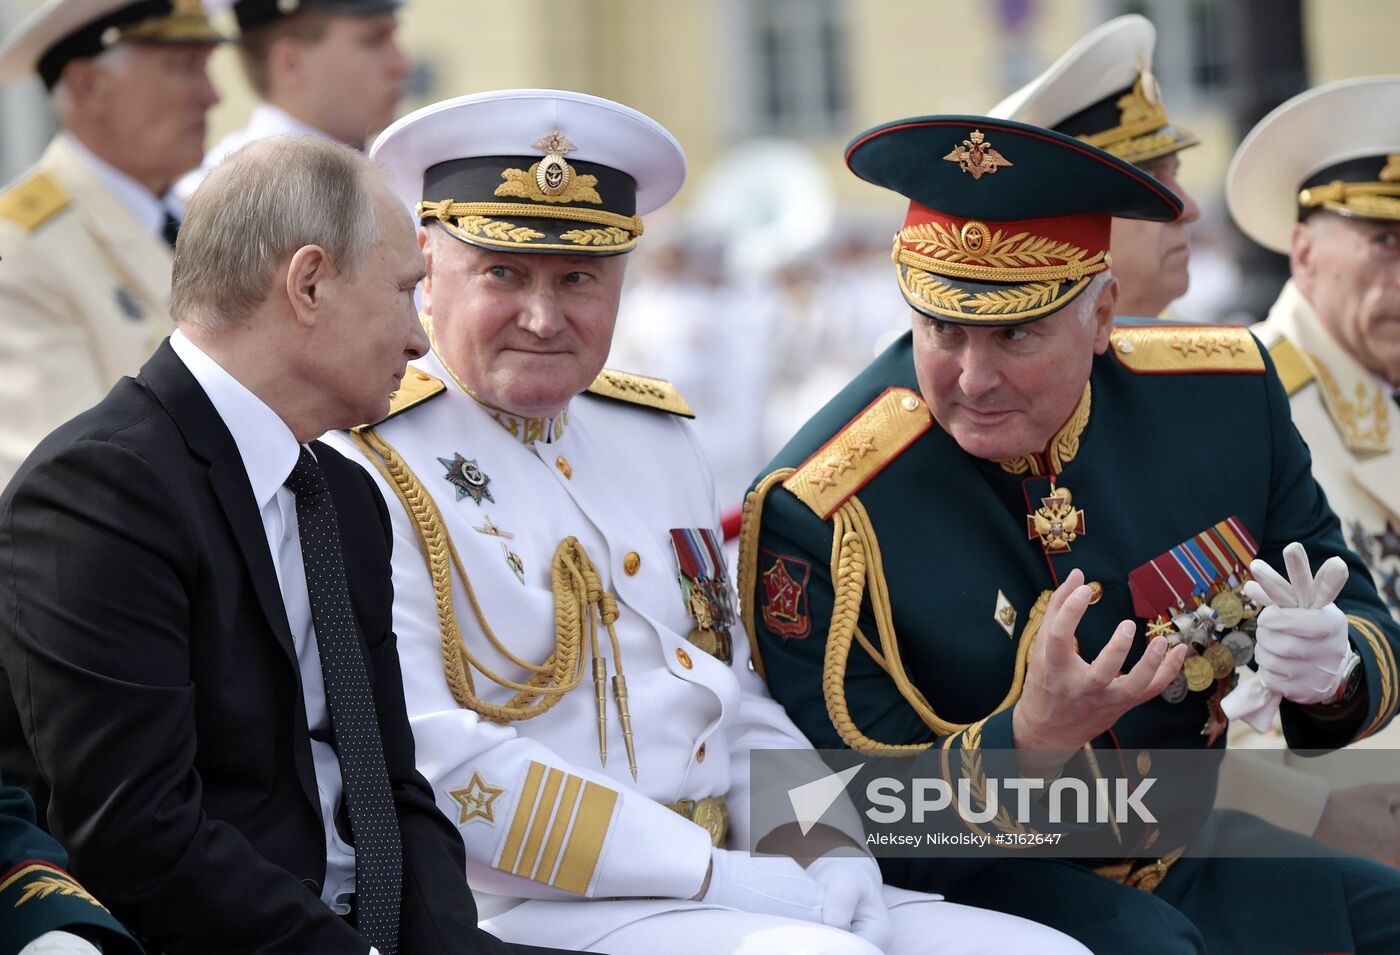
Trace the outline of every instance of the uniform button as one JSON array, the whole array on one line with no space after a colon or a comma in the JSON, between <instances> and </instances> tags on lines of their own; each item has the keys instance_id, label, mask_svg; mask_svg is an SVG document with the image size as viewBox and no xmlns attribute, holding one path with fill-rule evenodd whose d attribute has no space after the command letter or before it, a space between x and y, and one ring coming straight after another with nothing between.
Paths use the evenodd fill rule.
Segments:
<instances>
[{"instance_id":1,"label":"uniform button","mask_svg":"<svg viewBox=\"0 0 1400 955\"><path fill-rule=\"evenodd\" d=\"M321 890L320 886L314 879L302 879L303 886L319 897Z\"/></svg>"},{"instance_id":2,"label":"uniform button","mask_svg":"<svg viewBox=\"0 0 1400 955\"><path fill-rule=\"evenodd\" d=\"M1091 593L1089 602L1091 605L1099 602L1102 599L1104 587L1100 582L1095 581L1088 583Z\"/></svg>"},{"instance_id":3,"label":"uniform button","mask_svg":"<svg viewBox=\"0 0 1400 955\"><path fill-rule=\"evenodd\" d=\"M907 411L912 412L918 409L919 405L919 400L912 396L906 396L902 401L903 408Z\"/></svg>"},{"instance_id":4,"label":"uniform button","mask_svg":"<svg viewBox=\"0 0 1400 955\"><path fill-rule=\"evenodd\" d=\"M1126 354L1130 354L1135 350L1131 340L1124 339L1118 343L1117 347L1120 352Z\"/></svg>"},{"instance_id":5,"label":"uniform button","mask_svg":"<svg viewBox=\"0 0 1400 955\"><path fill-rule=\"evenodd\" d=\"M556 466L563 476L567 479L571 479L572 473L572 469L570 464L564 456L561 455L556 458Z\"/></svg>"},{"instance_id":6,"label":"uniform button","mask_svg":"<svg viewBox=\"0 0 1400 955\"><path fill-rule=\"evenodd\" d=\"M633 576L637 573L640 567L641 561L640 555L634 551L630 551L624 556L623 568L626 575Z\"/></svg>"},{"instance_id":7,"label":"uniform button","mask_svg":"<svg viewBox=\"0 0 1400 955\"><path fill-rule=\"evenodd\" d=\"M696 758L697 762L704 762L706 754L706 745L702 742L696 753Z\"/></svg>"},{"instance_id":8,"label":"uniform button","mask_svg":"<svg viewBox=\"0 0 1400 955\"><path fill-rule=\"evenodd\" d=\"M427 373L421 370L416 370L415 373L417 378L420 380L426 381L431 379L431 376Z\"/></svg>"},{"instance_id":9,"label":"uniform button","mask_svg":"<svg viewBox=\"0 0 1400 955\"><path fill-rule=\"evenodd\" d=\"M1151 771L1152 763L1151 754L1145 750L1139 752L1136 758L1136 767L1139 775L1145 776Z\"/></svg>"},{"instance_id":10,"label":"uniform button","mask_svg":"<svg viewBox=\"0 0 1400 955\"><path fill-rule=\"evenodd\" d=\"M688 653L682 648L676 648L676 657L681 666L686 669L692 669L693 663Z\"/></svg>"}]
</instances>

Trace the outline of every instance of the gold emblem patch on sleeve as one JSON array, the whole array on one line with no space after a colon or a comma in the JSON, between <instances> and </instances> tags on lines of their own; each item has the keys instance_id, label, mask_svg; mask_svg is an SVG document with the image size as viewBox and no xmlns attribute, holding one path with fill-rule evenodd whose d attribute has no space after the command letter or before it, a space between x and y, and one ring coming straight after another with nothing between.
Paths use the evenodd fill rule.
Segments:
<instances>
[{"instance_id":1,"label":"gold emblem patch on sleeve","mask_svg":"<svg viewBox=\"0 0 1400 955\"><path fill-rule=\"evenodd\" d=\"M467 787L449 790L448 793L459 806L458 823L460 827L475 819L479 819L494 825L494 801L505 792L503 787L492 786L485 783L478 772L473 772Z\"/></svg>"}]
</instances>

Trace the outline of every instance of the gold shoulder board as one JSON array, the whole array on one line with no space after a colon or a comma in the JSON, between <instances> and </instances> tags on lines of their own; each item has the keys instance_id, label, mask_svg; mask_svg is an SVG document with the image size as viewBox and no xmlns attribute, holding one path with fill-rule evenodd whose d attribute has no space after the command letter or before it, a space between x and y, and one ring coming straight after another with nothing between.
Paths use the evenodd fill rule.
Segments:
<instances>
[{"instance_id":1,"label":"gold shoulder board","mask_svg":"<svg viewBox=\"0 0 1400 955\"><path fill-rule=\"evenodd\" d=\"M919 437L931 427L933 419L929 408L917 392L906 388L889 388L878 397L813 454L782 483L785 488L815 512L822 520L826 520L844 503Z\"/></svg>"},{"instance_id":2,"label":"gold shoulder board","mask_svg":"<svg viewBox=\"0 0 1400 955\"><path fill-rule=\"evenodd\" d=\"M1287 338L1281 338L1268 349L1287 393L1290 397L1314 380L1315 376L1311 367L1300 351Z\"/></svg>"},{"instance_id":3,"label":"gold shoulder board","mask_svg":"<svg viewBox=\"0 0 1400 955\"><path fill-rule=\"evenodd\" d=\"M386 416L378 422L359 426L353 429L358 432L389 419L444 392L447 388L441 380L423 371L409 367L399 389L390 395L390 407Z\"/></svg>"},{"instance_id":4,"label":"gold shoulder board","mask_svg":"<svg viewBox=\"0 0 1400 955\"><path fill-rule=\"evenodd\" d=\"M1263 373L1265 366L1259 347L1248 330L1238 326L1163 325L1127 325L1115 327L1111 334L1111 347L1120 362L1129 369L1140 374L1208 373Z\"/></svg>"},{"instance_id":5,"label":"gold shoulder board","mask_svg":"<svg viewBox=\"0 0 1400 955\"><path fill-rule=\"evenodd\" d=\"M69 205L70 199L57 183L47 174L39 172L21 181L0 195L0 218L6 219L31 232Z\"/></svg>"},{"instance_id":6,"label":"gold shoulder board","mask_svg":"<svg viewBox=\"0 0 1400 955\"><path fill-rule=\"evenodd\" d=\"M672 384L665 380L604 368L587 390L590 394L664 411L689 418L695 418L694 412Z\"/></svg>"}]
</instances>

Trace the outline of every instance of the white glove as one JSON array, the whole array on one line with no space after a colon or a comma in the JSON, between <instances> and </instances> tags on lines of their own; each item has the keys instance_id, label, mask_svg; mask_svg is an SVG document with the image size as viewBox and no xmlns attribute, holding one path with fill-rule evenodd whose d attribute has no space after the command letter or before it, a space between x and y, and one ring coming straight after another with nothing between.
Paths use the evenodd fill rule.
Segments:
<instances>
[{"instance_id":1,"label":"white glove","mask_svg":"<svg viewBox=\"0 0 1400 955\"><path fill-rule=\"evenodd\" d=\"M92 943L76 935L63 931L50 931L36 938L20 949L18 955L101 955L101 949Z\"/></svg>"},{"instance_id":2,"label":"white glove","mask_svg":"<svg viewBox=\"0 0 1400 955\"><path fill-rule=\"evenodd\" d=\"M1352 654L1345 615L1333 603L1350 575L1344 562L1337 556L1328 559L1313 578L1304 545L1294 541L1283 550L1288 577L1287 581L1261 559L1250 563L1253 579L1243 589L1244 595L1264 608L1257 618L1255 657L1259 666L1257 680L1246 679L1220 703L1227 718L1242 719L1261 733L1271 725L1282 697L1301 704L1325 703L1334 698Z\"/></svg>"},{"instance_id":3,"label":"white glove","mask_svg":"<svg viewBox=\"0 0 1400 955\"><path fill-rule=\"evenodd\" d=\"M821 923L823 919L823 905L827 890L793 859L783 856L754 856L746 851L712 849L710 884L701 901L745 911Z\"/></svg>"},{"instance_id":4,"label":"white glove","mask_svg":"<svg viewBox=\"0 0 1400 955\"><path fill-rule=\"evenodd\" d=\"M825 888L826 894L822 910L822 920L826 925L851 932L884 951L892 936L892 925L882 892L883 879L877 864L869 857L837 857L827 856L814 861L805 872Z\"/></svg>"}]
</instances>

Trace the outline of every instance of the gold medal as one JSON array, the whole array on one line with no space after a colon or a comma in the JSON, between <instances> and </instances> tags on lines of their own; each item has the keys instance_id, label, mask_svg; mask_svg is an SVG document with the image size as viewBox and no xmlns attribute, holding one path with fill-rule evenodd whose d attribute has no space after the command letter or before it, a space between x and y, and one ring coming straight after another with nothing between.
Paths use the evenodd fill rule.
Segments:
<instances>
[{"instance_id":1,"label":"gold medal","mask_svg":"<svg viewBox=\"0 0 1400 955\"><path fill-rule=\"evenodd\" d=\"M1193 692L1203 691L1211 686L1215 680L1214 668L1203 656L1192 656L1185 661L1182 670L1186 677L1188 689Z\"/></svg>"},{"instance_id":2,"label":"gold medal","mask_svg":"<svg viewBox=\"0 0 1400 955\"><path fill-rule=\"evenodd\" d=\"M1211 665L1214 678L1219 679L1227 677L1235 669L1235 660L1230 648L1218 642L1211 645L1204 655L1204 659Z\"/></svg>"},{"instance_id":3,"label":"gold medal","mask_svg":"<svg viewBox=\"0 0 1400 955\"><path fill-rule=\"evenodd\" d=\"M1210 601L1211 608L1216 611L1218 624L1221 629L1229 630L1235 628L1243 618L1244 610L1243 604L1237 595L1230 591L1222 591Z\"/></svg>"}]
</instances>

